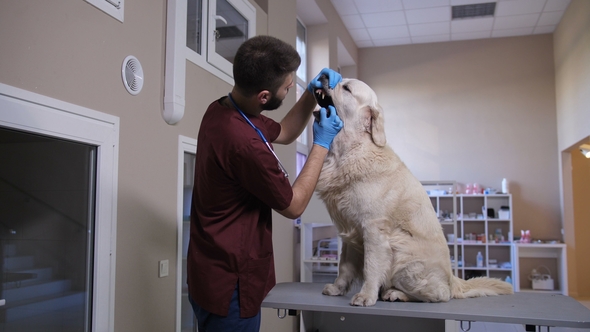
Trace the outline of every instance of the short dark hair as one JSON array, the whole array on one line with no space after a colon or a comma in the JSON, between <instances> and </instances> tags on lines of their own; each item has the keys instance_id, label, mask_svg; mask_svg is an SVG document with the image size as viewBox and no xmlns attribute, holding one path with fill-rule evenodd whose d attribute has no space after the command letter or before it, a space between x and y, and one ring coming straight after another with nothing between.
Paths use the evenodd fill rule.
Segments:
<instances>
[{"instance_id":1,"label":"short dark hair","mask_svg":"<svg viewBox=\"0 0 590 332\"><path fill-rule=\"evenodd\" d=\"M301 58L295 48L289 44L277 38L265 35L260 35L249 39L242 44L237 51L234 59L233 68L234 79L236 87L243 93L247 95L256 94L263 90L269 90L272 94L276 92L284 82L287 75L297 70L301 62Z\"/></svg>"}]
</instances>

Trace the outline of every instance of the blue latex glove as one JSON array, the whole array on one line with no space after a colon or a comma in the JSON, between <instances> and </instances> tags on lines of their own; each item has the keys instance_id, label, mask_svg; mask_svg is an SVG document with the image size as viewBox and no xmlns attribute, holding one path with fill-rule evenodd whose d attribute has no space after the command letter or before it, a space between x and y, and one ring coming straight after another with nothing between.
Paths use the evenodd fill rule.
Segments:
<instances>
[{"instance_id":1,"label":"blue latex glove","mask_svg":"<svg viewBox=\"0 0 590 332\"><path fill-rule=\"evenodd\" d=\"M331 116L327 117L327 111L324 107L320 109L320 116L319 121L314 121L313 128L313 143L324 147L329 150L331 144L334 138L343 127L343 123L337 114L336 109L330 105L330 115Z\"/></svg>"},{"instance_id":2,"label":"blue latex glove","mask_svg":"<svg viewBox=\"0 0 590 332\"><path fill-rule=\"evenodd\" d=\"M319 79L322 74L324 74L328 77L329 81L329 86L332 90L342 79L342 76L337 72L333 70L328 68L325 68L321 70L321 72L309 83L308 88L309 92L314 93L314 90L323 88L323 86L320 80Z\"/></svg>"}]
</instances>

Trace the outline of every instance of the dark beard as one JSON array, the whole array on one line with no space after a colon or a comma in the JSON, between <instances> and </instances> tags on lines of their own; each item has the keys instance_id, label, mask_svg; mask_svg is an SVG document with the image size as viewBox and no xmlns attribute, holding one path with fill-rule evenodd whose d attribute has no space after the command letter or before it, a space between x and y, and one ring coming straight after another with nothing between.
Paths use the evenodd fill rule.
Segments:
<instances>
[{"instance_id":1,"label":"dark beard","mask_svg":"<svg viewBox=\"0 0 590 332\"><path fill-rule=\"evenodd\" d=\"M282 104L283 102L284 101L278 98L277 98L275 94L273 94L269 101L265 104L262 106L263 110L275 110L279 108Z\"/></svg>"}]
</instances>

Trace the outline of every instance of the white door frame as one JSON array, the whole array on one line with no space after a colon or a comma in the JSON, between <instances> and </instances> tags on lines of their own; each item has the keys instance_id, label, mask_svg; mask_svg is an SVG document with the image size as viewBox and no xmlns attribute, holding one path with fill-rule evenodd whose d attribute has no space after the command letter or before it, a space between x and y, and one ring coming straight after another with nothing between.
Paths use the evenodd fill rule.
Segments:
<instances>
[{"instance_id":1,"label":"white door frame","mask_svg":"<svg viewBox=\"0 0 590 332\"><path fill-rule=\"evenodd\" d=\"M92 331L114 331L115 262L118 165L119 131L119 118L114 116L0 83L0 126L62 139L93 145L97 147L97 168L95 234L92 317Z\"/></svg>"},{"instance_id":2,"label":"white door frame","mask_svg":"<svg viewBox=\"0 0 590 332\"><path fill-rule=\"evenodd\" d=\"M178 154L178 167L177 190L177 272L177 285L176 294L177 298L176 315L176 332L180 332L182 327L181 325L182 305L182 284L187 280L182 280L183 270L185 267L183 262L182 255L184 250L183 245L183 229L184 225L183 220L184 186L185 176L186 172L192 172L192 168L187 170L184 161L184 154L189 153L196 154L197 139L179 135ZM193 174L188 174L192 182Z\"/></svg>"}]
</instances>

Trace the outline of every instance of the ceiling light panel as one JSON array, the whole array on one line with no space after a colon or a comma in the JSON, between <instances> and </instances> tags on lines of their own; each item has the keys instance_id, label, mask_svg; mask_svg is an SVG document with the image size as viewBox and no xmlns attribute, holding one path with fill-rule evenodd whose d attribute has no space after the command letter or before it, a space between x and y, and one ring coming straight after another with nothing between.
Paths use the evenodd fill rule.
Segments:
<instances>
[{"instance_id":1,"label":"ceiling light panel","mask_svg":"<svg viewBox=\"0 0 590 332\"><path fill-rule=\"evenodd\" d=\"M520 0L518 1L501 1L497 2L496 16L508 16L542 12L546 1L532 0Z\"/></svg>"},{"instance_id":2,"label":"ceiling light panel","mask_svg":"<svg viewBox=\"0 0 590 332\"><path fill-rule=\"evenodd\" d=\"M364 23L367 28L376 27L380 27L401 25L405 25L406 23L405 15L400 10L395 12L386 12L380 13L362 14L361 16Z\"/></svg>"},{"instance_id":3,"label":"ceiling light panel","mask_svg":"<svg viewBox=\"0 0 590 332\"><path fill-rule=\"evenodd\" d=\"M455 20L451 21L451 33L463 33L485 31L489 32L492 29L494 21L494 17L486 17L482 18L471 19Z\"/></svg>"},{"instance_id":4,"label":"ceiling light panel","mask_svg":"<svg viewBox=\"0 0 590 332\"><path fill-rule=\"evenodd\" d=\"M418 36L436 35L443 34L450 34L450 25L446 22L438 22L440 23L417 24L409 26L411 37Z\"/></svg>"},{"instance_id":5,"label":"ceiling light panel","mask_svg":"<svg viewBox=\"0 0 590 332\"><path fill-rule=\"evenodd\" d=\"M377 12L398 11L402 11L404 8L402 4L401 0L354 0L357 8L360 13L373 13Z\"/></svg>"},{"instance_id":6,"label":"ceiling light panel","mask_svg":"<svg viewBox=\"0 0 590 332\"><path fill-rule=\"evenodd\" d=\"M347 15L342 17L343 18L343 22L347 29L351 30L352 29L366 28L363 20L360 15Z\"/></svg>"},{"instance_id":7,"label":"ceiling light panel","mask_svg":"<svg viewBox=\"0 0 590 332\"><path fill-rule=\"evenodd\" d=\"M534 27L540 15L541 14L529 14L527 15L523 15L500 17L496 17L494 25L494 29L511 29L529 27Z\"/></svg>"},{"instance_id":8,"label":"ceiling light panel","mask_svg":"<svg viewBox=\"0 0 590 332\"><path fill-rule=\"evenodd\" d=\"M409 10L406 11L406 17L409 25L410 24L430 23L437 22L448 22L451 14L449 6L445 7L437 7L425 9Z\"/></svg>"},{"instance_id":9,"label":"ceiling light panel","mask_svg":"<svg viewBox=\"0 0 590 332\"><path fill-rule=\"evenodd\" d=\"M410 36L408 30L407 26L392 26L394 27L376 28L369 28L368 30L369 34L372 39L389 39L409 37Z\"/></svg>"},{"instance_id":10,"label":"ceiling light panel","mask_svg":"<svg viewBox=\"0 0 590 332\"><path fill-rule=\"evenodd\" d=\"M417 9L424 8L448 6L449 4L449 0L403 0L404 9L408 10L411 9Z\"/></svg>"},{"instance_id":11,"label":"ceiling light panel","mask_svg":"<svg viewBox=\"0 0 590 332\"><path fill-rule=\"evenodd\" d=\"M556 25L560 22L562 15L563 17L563 12L545 12L543 13L542 13L538 22L537 23L538 26L555 25Z\"/></svg>"}]
</instances>

